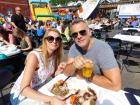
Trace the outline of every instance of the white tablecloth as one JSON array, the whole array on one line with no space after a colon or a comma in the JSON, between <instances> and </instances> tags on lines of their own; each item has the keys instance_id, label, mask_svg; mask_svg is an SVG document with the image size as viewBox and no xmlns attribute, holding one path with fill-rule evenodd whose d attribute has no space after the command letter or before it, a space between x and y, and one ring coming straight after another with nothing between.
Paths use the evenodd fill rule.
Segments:
<instances>
[{"instance_id":1,"label":"white tablecloth","mask_svg":"<svg viewBox=\"0 0 140 105\"><path fill-rule=\"evenodd\" d=\"M15 45L3 45L5 46L0 46L0 52L1 54L5 54L6 56L10 56L20 53L22 51L19 49L17 49Z\"/></svg>"},{"instance_id":2,"label":"white tablecloth","mask_svg":"<svg viewBox=\"0 0 140 105\"><path fill-rule=\"evenodd\" d=\"M112 38L120 39L120 40L134 43L140 43L140 36L135 36L127 35L117 34Z\"/></svg>"},{"instance_id":3,"label":"white tablecloth","mask_svg":"<svg viewBox=\"0 0 140 105\"><path fill-rule=\"evenodd\" d=\"M94 30L97 29L98 30L102 30L100 29L104 28L99 25L92 24L88 25L88 27Z\"/></svg>"},{"instance_id":4,"label":"white tablecloth","mask_svg":"<svg viewBox=\"0 0 140 105\"><path fill-rule=\"evenodd\" d=\"M124 31L131 30L136 30L140 32L140 28L133 28L127 27L129 28L123 28Z\"/></svg>"},{"instance_id":5,"label":"white tablecloth","mask_svg":"<svg viewBox=\"0 0 140 105\"><path fill-rule=\"evenodd\" d=\"M75 77L71 77L71 78L67 80L67 82L69 89L79 89L83 90L87 88L88 87L92 88L96 93L97 97L97 100L96 105L130 105L130 104L126 97L124 93L126 92L122 90L121 90L117 92L112 91L98 86L92 83L89 83L82 79L78 79ZM60 74L48 83L39 89L40 92L44 94L46 94L50 96L54 95L50 92L50 89L53 85L55 83L59 80L63 79L63 81L66 77L65 75L61 74ZM36 101L29 99L24 100L21 104L20 102L20 105L43 105L43 103L41 102ZM139 103L140 101L140 97L136 96L135 96L138 101ZM69 103L68 105L70 105Z\"/></svg>"}]
</instances>

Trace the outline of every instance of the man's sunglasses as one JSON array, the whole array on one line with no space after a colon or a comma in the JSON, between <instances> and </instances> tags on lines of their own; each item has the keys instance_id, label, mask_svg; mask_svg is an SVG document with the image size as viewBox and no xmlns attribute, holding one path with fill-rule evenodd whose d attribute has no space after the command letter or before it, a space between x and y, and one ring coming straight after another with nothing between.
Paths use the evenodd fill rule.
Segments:
<instances>
[{"instance_id":1,"label":"man's sunglasses","mask_svg":"<svg viewBox=\"0 0 140 105\"><path fill-rule=\"evenodd\" d=\"M80 30L82 31L72 33L71 35L73 38L77 38L78 34L78 33L83 36L84 36L88 33L87 32L86 30Z\"/></svg>"},{"instance_id":2,"label":"man's sunglasses","mask_svg":"<svg viewBox=\"0 0 140 105\"><path fill-rule=\"evenodd\" d=\"M61 40L61 37L58 37L48 36L44 39L47 39L48 42L51 43L55 40L57 42L61 42L62 38Z\"/></svg>"}]
</instances>

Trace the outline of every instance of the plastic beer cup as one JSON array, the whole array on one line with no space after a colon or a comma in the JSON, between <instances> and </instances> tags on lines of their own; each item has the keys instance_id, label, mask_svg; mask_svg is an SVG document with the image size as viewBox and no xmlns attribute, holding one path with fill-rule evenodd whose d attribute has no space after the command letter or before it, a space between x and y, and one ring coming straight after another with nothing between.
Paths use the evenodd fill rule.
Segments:
<instances>
[{"instance_id":1,"label":"plastic beer cup","mask_svg":"<svg viewBox=\"0 0 140 105\"><path fill-rule=\"evenodd\" d=\"M84 78L90 78L92 76L93 72L93 64L89 63L86 63L82 69L82 74Z\"/></svg>"}]
</instances>

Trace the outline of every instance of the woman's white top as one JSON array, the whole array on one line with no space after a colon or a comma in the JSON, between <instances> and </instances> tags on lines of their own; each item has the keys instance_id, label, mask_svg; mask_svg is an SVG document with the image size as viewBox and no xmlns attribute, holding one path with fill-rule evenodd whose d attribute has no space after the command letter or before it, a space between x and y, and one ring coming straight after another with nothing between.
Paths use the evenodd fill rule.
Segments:
<instances>
[{"instance_id":1,"label":"woman's white top","mask_svg":"<svg viewBox=\"0 0 140 105\"><path fill-rule=\"evenodd\" d=\"M45 63L45 59L42 53L38 51L34 50L35 51L31 51L29 54L26 59L28 59L28 56L33 53L34 54L35 54L38 60L39 64L39 66L35 72L32 79L31 83L31 87L35 89L37 89L48 81L48 79L50 79L52 75L53 74L55 69L54 66L55 68L54 63L54 59L53 57L49 58L48 63L48 68L46 69ZM23 69L23 71L19 77L16 81L11 91L11 94L14 94L13 100L15 98L17 98L17 96L19 100L21 100L25 98L25 97L20 95L19 98L18 96L19 95L21 90L20 89L20 85L23 77L24 71Z\"/></svg>"}]
</instances>

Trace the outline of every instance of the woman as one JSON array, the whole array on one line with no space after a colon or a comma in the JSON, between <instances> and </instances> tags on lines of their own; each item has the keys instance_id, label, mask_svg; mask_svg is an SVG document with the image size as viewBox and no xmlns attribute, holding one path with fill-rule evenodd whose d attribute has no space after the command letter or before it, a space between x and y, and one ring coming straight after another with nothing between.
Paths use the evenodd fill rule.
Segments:
<instances>
[{"instance_id":1,"label":"woman","mask_svg":"<svg viewBox=\"0 0 140 105\"><path fill-rule=\"evenodd\" d=\"M9 17L5 18L5 23L3 24L3 28L7 31L8 35L8 39L10 44L15 44L15 38L12 33L13 28L12 27L11 23L9 22L8 18Z\"/></svg>"},{"instance_id":2,"label":"woman","mask_svg":"<svg viewBox=\"0 0 140 105\"><path fill-rule=\"evenodd\" d=\"M8 32L2 27L0 27L0 42L2 42L2 43L7 45L9 44L13 44L11 43L10 42L8 38Z\"/></svg>"},{"instance_id":3,"label":"woman","mask_svg":"<svg viewBox=\"0 0 140 105\"><path fill-rule=\"evenodd\" d=\"M32 48L32 43L29 37L30 36L27 36L25 32L18 28L15 28L13 31L13 35L18 39L20 39L19 43L21 44L17 46L19 48L23 51L30 51Z\"/></svg>"},{"instance_id":4,"label":"woman","mask_svg":"<svg viewBox=\"0 0 140 105\"><path fill-rule=\"evenodd\" d=\"M60 71L61 67L59 64L61 59L62 49L62 44L60 35L61 35L58 30L54 29L49 29L45 34L42 41L43 41L41 46L33 51L31 51L28 55L26 59L26 64L23 72L16 82L11 92L11 99L12 105L16 105L17 104L17 100L20 101L24 99L26 97L31 98L35 100L41 101L47 103L51 103L51 105L64 105L65 103L54 96L49 96L42 94L35 89L37 89L41 86L47 82L50 77L54 76L56 69L58 70L57 71ZM20 92L20 96L18 98L18 96ZM57 66L59 65L59 67ZM58 69L57 68L58 67Z\"/></svg>"}]
</instances>

